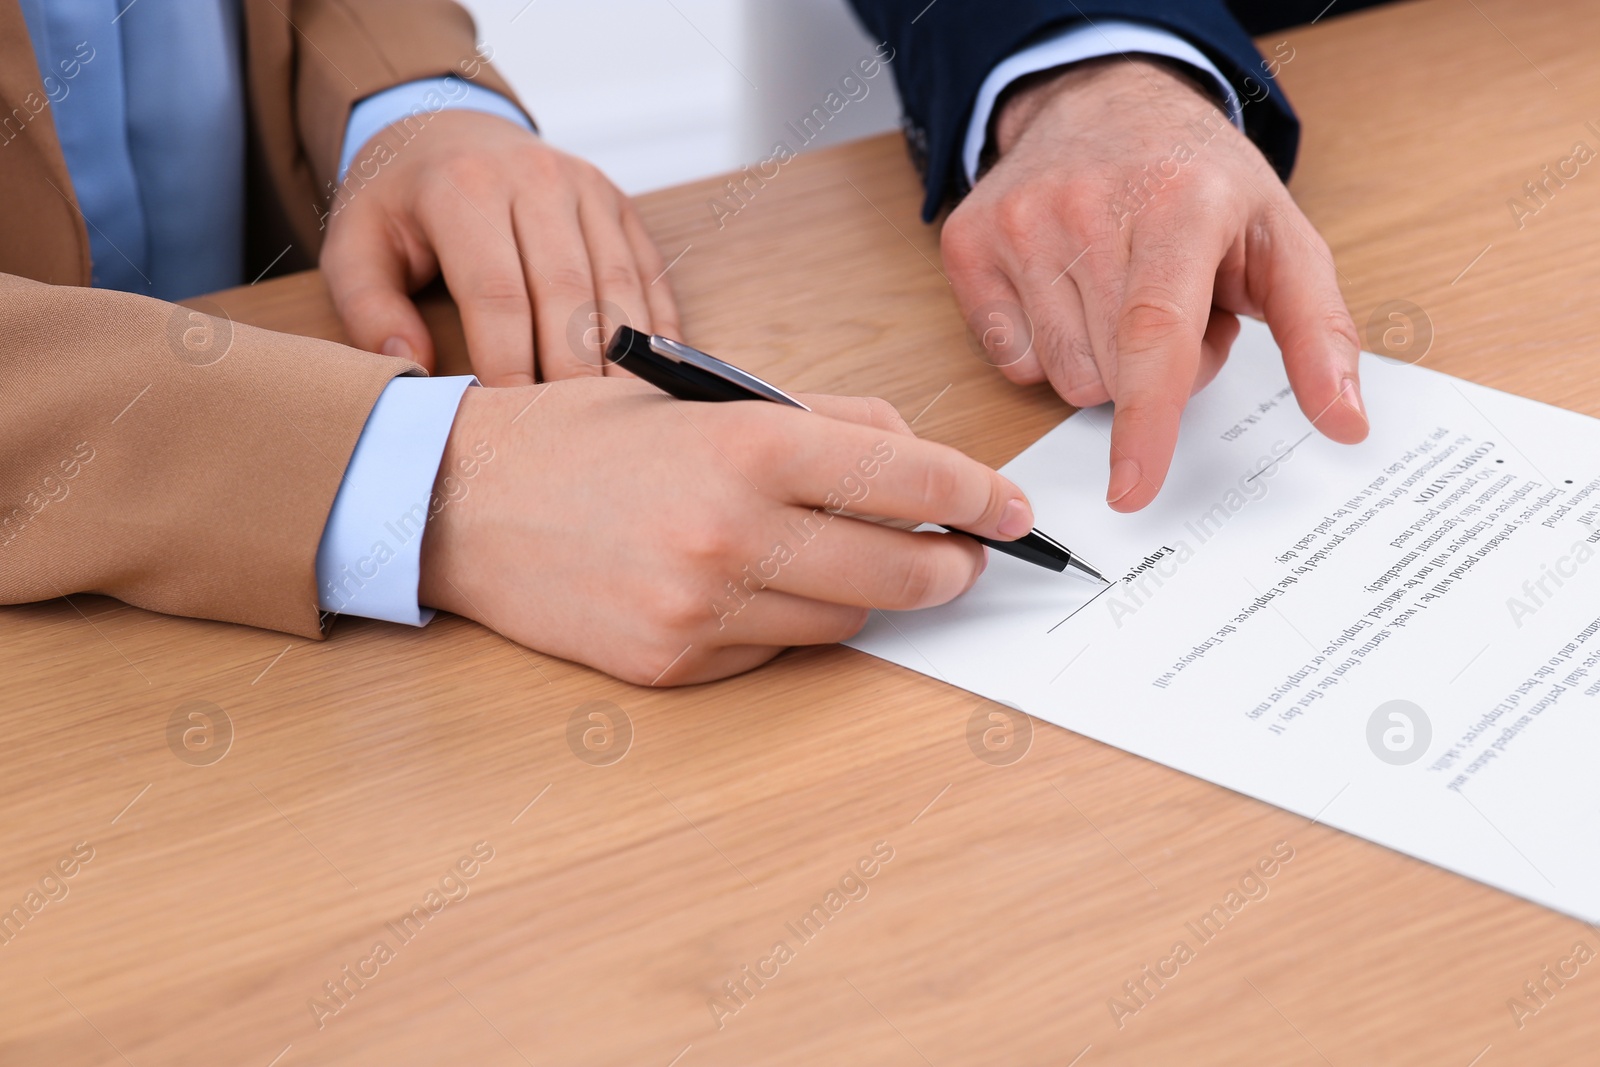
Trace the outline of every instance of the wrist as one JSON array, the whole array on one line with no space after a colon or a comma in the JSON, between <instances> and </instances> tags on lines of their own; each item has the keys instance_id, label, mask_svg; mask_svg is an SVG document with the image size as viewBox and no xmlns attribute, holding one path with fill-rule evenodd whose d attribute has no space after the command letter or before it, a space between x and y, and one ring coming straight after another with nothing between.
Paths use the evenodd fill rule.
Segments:
<instances>
[{"instance_id":1,"label":"wrist","mask_svg":"<svg viewBox=\"0 0 1600 1067\"><path fill-rule=\"evenodd\" d=\"M418 603L472 618L470 583L462 571L471 554L465 547L481 517L475 482L481 479L484 466L492 464L500 443L487 432L492 426L509 420L515 412L499 412L505 406L506 394L522 394L526 390L473 388L463 394L434 480L427 523L421 546L418 588Z\"/></svg>"},{"instance_id":2,"label":"wrist","mask_svg":"<svg viewBox=\"0 0 1600 1067\"><path fill-rule=\"evenodd\" d=\"M1052 100L1062 93L1071 93L1094 81L1110 65L1124 61L1117 57L1104 57L1072 64L1068 67L1039 72L1020 79L1007 89L996 107L992 141L996 154L1005 155Z\"/></svg>"},{"instance_id":3,"label":"wrist","mask_svg":"<svg viewBox=\"0 0 1600 1067\"><path fill-rule=\"evenodd\" d=\"M1186 65L1156 57L1107 56L1075 63L1020 79L1001 97L992 124L992 150L995 158L1006 155L1044 116L1059 113L1063 108L1081 109L1102 106L1116 97L1124 95L1151 101L1167 100L1204 109L1218 104L1203 82ZM1093 121L1089 115L1080 116L1079 122Z\"/></svg>"}]
</instances>

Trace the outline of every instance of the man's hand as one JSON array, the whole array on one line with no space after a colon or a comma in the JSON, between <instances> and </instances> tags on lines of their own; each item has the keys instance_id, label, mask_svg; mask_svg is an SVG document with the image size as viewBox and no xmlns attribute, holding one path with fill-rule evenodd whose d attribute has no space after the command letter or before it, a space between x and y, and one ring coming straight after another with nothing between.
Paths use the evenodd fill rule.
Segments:
<instances>
[{"instance_id":1,"label":"man's hand","mask_svg":"<svg viewBox=\"0 0 1600 1067\"><path fill-rule=\"evenodd\" d=\"M1062 397L1076 406L1115 402L1108 501L1119 512L1142 509L1159 491L1172 458L1181 412L1189 396L1216 376L1238 331L1237 314L1266 318L1280 346L1300 407L1323 434L1339 442L1359 442L1368 430L1357 381L1358 335L1337 286L1331 253L1257 149L1191 83L1158 63L1120 59L1083 63L1012 95L996 119L997 162L949 217L942 233L943 256L958 303L981 336L995 306L1020 305L1031 324L1031 350L1011 361L993 349L1006 377L1023 384L1048 380Z\"/></svg>"},{"instance_id":2,"label":"man's hand","mask_svg":"<svg viewBox=\"0 0 1600 1067\"><path fill-rule=\"evenodd\" d=\"M361 152L336 200L320 261L335 303L355 346L433 365L431 335L408 295L442 273L460 309L472 367L486 385L504 386L602 373L601 335L618 324L591 317L609 304L620 309L628 324L647 332L678 333L676 305L662 273L663 261L632 203L592 165L554 149L502 118L463 110L444 110L406 140L397 126L378 134Z\"/></svg>"},{"instance_id":3,"label":"man's hand","mask_svg":"<svg viewBox=\"0 0 1600 1067\"><path fill-rule=\"evenodd\" d=\"M639 684L685 684L752 669L787 646L837 642L859 631L871 608L908 609L945 603L970 587L985 566L985 549L969 537L890 528L852 516L946 523L989 537L1014 539L1032 529L1032 510L1016 485L954 449L917 439L888 403L860 398L807 397L814 413L766 403L695 404L673 400L641 382L581 379L525 388L467 390L453 426L436 488L442 507L427 526L422 548L420 602L472 618L529 647L584 663Z\"/></svg>"}]
</instances>

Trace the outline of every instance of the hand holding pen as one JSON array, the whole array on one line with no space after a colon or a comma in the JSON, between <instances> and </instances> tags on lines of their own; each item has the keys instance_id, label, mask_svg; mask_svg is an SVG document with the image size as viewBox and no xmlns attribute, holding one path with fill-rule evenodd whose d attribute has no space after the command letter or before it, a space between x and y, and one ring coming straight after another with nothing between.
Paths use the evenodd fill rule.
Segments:
<instances>
[{"instance_id":1,"label":"hand holding pen","mask_svg":"<svg viewBox=\"0 0 1600 1067\"><path fill-rule=\"evenodd\" d=\"M836 643L857 633L873 610L913 610L945 603L969 589L991 559L973 538L898 528L853 517L865 513L915 525L941 522L993 538L1019 538L1033 525L1032 509L1021 490L1003 476L951 447L916 437L890 404L861 397L800 396L811 412L776 403L680 403L646 382L609 374L524 387L466 390L439 471L471 486L433 516L422 544L421 603L481 621L527 647L591 665L628 681L665 686L703 681L755 667L789 646Z\"/></svg>"},{"instance_id":2,"label":"hand holding pen","mask_svg":"<svg viewBox=\"0 0 1600 1067\"><path fill-rule=\"evenodd\" d=\"M645 334L623 325L616 331L606 349L606 359L680 399L708 402L760 400L808 410L807 406L775 386L731 364L670 338ZM1099 571L1082 558L1041 531L1031 529L1017 538L1002 539L966 534L993 549L1056 572L1065 571L1101 584L1107 581ZM965 532L945 525L953 534Z\"/></svg>"}]
</instances>

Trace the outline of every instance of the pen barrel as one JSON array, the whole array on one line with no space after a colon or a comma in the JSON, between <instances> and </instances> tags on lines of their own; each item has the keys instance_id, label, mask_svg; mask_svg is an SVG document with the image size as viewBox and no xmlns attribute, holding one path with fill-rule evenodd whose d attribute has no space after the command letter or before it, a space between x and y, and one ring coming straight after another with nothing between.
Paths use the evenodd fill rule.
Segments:
<instances>
[{"instance_id":1,"label":"pen barrel","mask_svg":"<svg viewBox=\"0 0 1600 1067\"><path fill-rule=\"evenodd\" d=\"M1053 571L1064 572L1070 564L1070 555L1063 556L1062 552L1032 532L1014 541L1002 541L968 533L949 527L945 529L971 537L992 549Z\"/></svg>"},{"instance_id":2,"label":"pen barrel","mask_svg":"<svg viewBox=\"0 0 1600 1067\"><path fill-rule=\"evenodd\" d=\"M691 365L683 363L670 363L649 357L649 336L626 326L617 328L606 348L605 359L678 399L705 402L726 402L752 399L748 392L736 385Z\"/></svg>"}]
</instances>

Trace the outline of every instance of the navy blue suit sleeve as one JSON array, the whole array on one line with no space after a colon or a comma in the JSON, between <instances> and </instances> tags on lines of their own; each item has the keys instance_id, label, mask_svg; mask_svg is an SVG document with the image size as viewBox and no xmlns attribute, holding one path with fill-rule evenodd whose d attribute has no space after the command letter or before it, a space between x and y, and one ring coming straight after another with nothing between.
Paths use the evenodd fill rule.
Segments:
<instances>
[{"instance_id":1,"label":"navy blue suit sleeve","mask_svg":"<svg viewBox=\"0 0 1600 1067\"><path fill-rule=\"evenodd\" d=\"M903 123L910 151L925 180L924 220L932 221L946 198L966 191L966 180L960 165L960 149L979 87L990 71L1007 57L1042 38L1086 21L1124 19L1167 29L1200 49L1233 84L1244 104L1245 130L1284 179L1288 177L1299 144L1299 124L1280 87L1264 73L1261 57L1246 30L1222 0L933 0L850 0L868 30L893 48L891 64L904 107Z\"/></svg>"}]
</instances>

